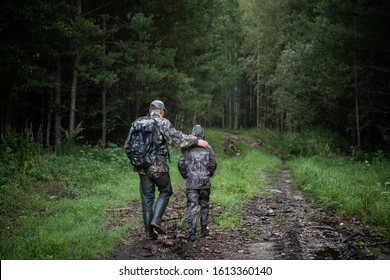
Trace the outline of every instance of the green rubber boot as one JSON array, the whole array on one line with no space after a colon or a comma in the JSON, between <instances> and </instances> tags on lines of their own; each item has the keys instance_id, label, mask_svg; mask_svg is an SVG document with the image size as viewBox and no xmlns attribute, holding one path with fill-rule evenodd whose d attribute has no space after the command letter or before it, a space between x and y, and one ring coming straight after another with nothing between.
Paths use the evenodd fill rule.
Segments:
<instances>
[{"instance_id":1,"label":"green rubber boot","mask_svg":"<svg viewBox=\"0 0 390 280\"><path fill-rule=\"evenodd\" d=\"M153 228L150 224L153 216L152 213L153 212L143 212L143 217L145 229L145 236L150 239L157 239L158 235L155 232Z\"/></svg>"},{"instance_id":2,"label":"green rubber boot","mask_svg":"<svg viewBox=\"0 0 390 280\"><path fill-rule=\"evenodd\" d=\"M159 198L156 203L154 214L152 220L150 224L156 231L159 234L164 234L166 233L165 229L161 226L162 217L168 204L169 198Z\"/></svg>"}]
</instances>

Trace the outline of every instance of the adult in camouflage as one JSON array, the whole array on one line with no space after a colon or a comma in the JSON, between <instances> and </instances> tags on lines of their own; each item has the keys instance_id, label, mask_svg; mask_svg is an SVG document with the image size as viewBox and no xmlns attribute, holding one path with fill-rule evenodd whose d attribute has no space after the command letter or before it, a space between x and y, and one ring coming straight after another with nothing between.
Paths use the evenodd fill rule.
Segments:
<instances>
[{"instance_id":1,"label":"adult in camouflage","mask_svg":"<svg viewBox=\"0 0 390 280\"><path fill-rule=\"evenodd\" d=\"M181 175L185 180L186 184L187 206L188 228L188 235L187 240L191 241L195 241L198 205L200 205L200 221L201 229L200 233L203 237L207 236L209 232L208 225L210 202L209 204L211 181L210 177L212 177L216 169L217 165L216 159L212 149L210 148L207 149L194 146L196 147L184 148L181 152L178 163L178 167ZM195 125L191 133L198 138L204 140L205 136L203 128L199 125Z\"/></svg>"},{"instance_id":2,"label":"adult in camouflage","mask_svg":"<svg viewBox=\"0 0 390 280\"><path fill-rule=\"evenodd\" d=\"M143 219L145 228L145 234L147 238L155 239L160 234L165 234L165 231L161 224L162 218L170 198L173 193L170 179L168 162L169 152L167 148L167 143L176 147L183 148L195 146L199 146L207 149L211 147L208 142L193 135L187 135L175 129L169 120L164 117L166 110L164 103L159 100L154 100L150 105L149 113L146 117L154 120L156 124L156 131L153 141L156 141L157 153L151 165L145 168L136 168L140 179L140 192L142 204ZM129 148L131 136L133 132L131 127L125 145L125 151ZM156 186L159 193L154 209L155 191Z\"/></svg>"}]
</instances>

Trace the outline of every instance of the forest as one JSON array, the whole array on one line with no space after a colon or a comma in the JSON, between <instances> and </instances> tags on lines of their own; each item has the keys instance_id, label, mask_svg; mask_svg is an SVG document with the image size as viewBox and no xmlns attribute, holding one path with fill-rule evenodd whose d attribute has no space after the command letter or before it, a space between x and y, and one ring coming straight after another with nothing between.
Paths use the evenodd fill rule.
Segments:
<instances>
[{"instance_id":1,"label":"forest","mask_svg":"<svg viewBox=\"0 0 390 280\"><path fill-rule=\"evenodd\" d=\"M19 1L3 0L0 11L0 87L0 206L1 260L108 259L331 259L390 259L390 1L386 0L32 0ZM143 239L140 209L139 180L124 152L123 146L132 121L148 113L150 102L157 99L162 100L168 110L165 116L176 128L188 134L194 124L201 124L216 155L218 167L212 180L210 236L190 244L184 240L186 224L185 185L176 167L180 150L170 146L170 174L174 191L165 219L169 234L150 243Z\"/></svg>"},{"instance_id":2,"label":"forest","mask_svg":"<svg viewBox=\"0 0 390 280\"><path fill-rule=\"evenodd\" d=\"M390 35L390 3L385 0L188 0L173 1L141 0L49 0L12 1L7 0L2 2L0 25L2 35L0 47L1 103L0 130L2 143L9 143L27 133L31 134L50 150L56 150L64 143L76 141L104 147L110 142L122 145L131 122L137 117L146 113L150 102L155 99L163 99L168 109L168 117L177 128L182 129L196 123L209 127L228 129L264 128L283 133L300 133L304 131L328 131L345 139L345 147L371 152L388 151L390 138Z\"/></svg>"}]
</instances>

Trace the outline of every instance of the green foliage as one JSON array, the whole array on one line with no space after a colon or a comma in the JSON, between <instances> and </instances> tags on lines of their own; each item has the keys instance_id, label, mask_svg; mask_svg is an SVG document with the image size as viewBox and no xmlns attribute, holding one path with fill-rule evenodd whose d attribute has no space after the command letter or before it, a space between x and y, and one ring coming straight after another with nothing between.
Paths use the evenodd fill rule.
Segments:
<instances>
[{"instance_id":1,"label":"green foliage","mask_svg":"<svg viewBox=\"0 0 390 280\"><path fill-rule=\"evenodd\" d=\"M205 139L209 142L212 147L214 152L218 157L218 158L222 158L225 157L224 151L224 147L225 141L223 131L215 129L208 128L204 128L205 134Z\"/></svg>"},{"instance_id":2,"label":"green foliage","mask_svg":"<svg viewBox=\"0 0 390 280\"><path fill-rule=\"evenodd\" d=\"M169 1L163 4L156 0L150 0L145 3L138 1L114 1L103 8L93 1L83 4L81 16L76 13L77 2L61 0L53 1L5 1L0 12L2 34L0 75L2 82L4 119L3 127L10 122L19 134L24 128L25 120L33 121L34 134L39 127L52 128L55 116L62 116L62 121L67 120L69 101L65 98L60 99L54 92L66 92L77 74L77 91L76 118L82 120L86 129L82 132L88 142L97 142L104 129L109 140L121 137L130 122L144 113L151 100L158 98L164 100L170 109L170 115L188 126L193 120L211 126L243 128L254 127L271 127L281 131L296 132L316 127L330 129L344 136L353 144L356 138L359 120L363 148L371 150L388 149L389 111L386 106L389 102L389 64L387 52L389 45L387 22L390 6L388 2L311 0L253 0ZM79 65L75 65L75 57L79 58ZM48 137L49 143L55 137Z\"/></svg>"},{"instance_id":3,"label":"green foliage","mask_svg":"<svg viewBox=\"0 0 390 280\"><path fill-rule=\"evenodd\" d=\"M350 216L357 216L362 218L364 222L378 226L382 231L385 234L389 237L390 227L390 179L389 175L390 165L389 161L375 162L354 162L350 158L340 157L331 159L324 157L316 156L308 158L303 157L292 159L289 163L297 183L305 191L326 207L331 209L335 209L341 213Z\"/></svg>"},{"instance_id":4,"label":"green foliage","mask_svg":"<svg viewBox=\"0 0 390 280\"><path fill-rule=\"evenodd\" d=\"M1 253L2 259L91 259L109 252L120 242L120 238L140 222L136 220L117 226L111 231L108 226L107 208L123 207L130 199L138 198L138 186L136 173L132 172L127 159L122 149L110 143L105 151L98 148L75 146L65 154L42 154L39 162L34 162L34 157L28 158L27 162L21 169L17 169L12 174L6 174L2 179L0 197L1 195ZM1 156L9 156L9 151Z\"/></svg>"},{"instance_id":5,"label":"green foliage","mask_svg":"<svg viewBox=\"0 0 390 280\"><path fill-rule=\"evenodd\" d=\"M267 129L257 129L253 130L249 130L243 133L249 136L264 140L264 145L276 151L282 157L286 159L295 156L308 156L319 155L331 157L336 155L349 153L348 142L337 134L331 131L315 129L307 130L300 132L282 133Z\"/></svg>"},{"instance_id":6,"label":"green foliage","mask_svg":"<svg viewBox=\"0 0 390 280\"><path fill-rule=\"evenodd\" d=\"M336 1L320 0L316 1L278 0L273 1L265 0L254 1L240 0L244 14L243 26L246 34L243 45L244 55L241 60L256 95L248 98L260 98L260 102L251 114L256 113L256 125L263 123L285 132L294 132L317 127L328 129L345 136L353 145L357 138L358 128L361 134L362 146L367 149L388 147L388 137L389 121L389 110L383 106L390 101L386 93L390 87L381 81L387 80L389 65L386 52L378 50L378 46L389 45L390 40L385 40L383 22L390 9L389 3L382 1L372 3L368 1ZM258 112L264 120L259 120Z\"/></svg>"},{"instance_id":7,"label":"green foliage","mask_svg":"<svg viewBox=\"0 0 390 280\"><path fill-rule=\"evenodd\" d=\"M245 224L246 222L244 218L243 220L243 217L236 214L235 211L225 211L225 212L219 215L214 215L213 218L214 222L219 226L226 229L230 230L239 228Z\"/></svg>"},{"instance_id":8,"label":"green foliage","mask_svg":"<svg viewBox=\"0 0 390 280\"><path fill-rule=\"evenodd\" d=\"M42 142L42 135L41 131L34 133L32 127L26 127L20 134L11 129L7 129L4 140L4 143L0 144L1 151L0 152L0 183L6 182L5 181L16 173L22 174L18 178L17 176L15 181L23 188L28 170L33 169L42 162L43 150L40 143Z\"/></svg>"},{"instance_id":9,"label":"green foliage","mask_svg":"<svg viewBox=\"0 0 390 280\"><path fill-rule=\"evenodd\" d=\"M317 155L330 156L334 155L339 154L347 150L347 142L341 138L337 135L329 131L321 130L307 130L300 133L289 133L283 134L282 139L282 145L281 147L284 155L291 156L308 156Z\"/></svg>"}]
</instances>

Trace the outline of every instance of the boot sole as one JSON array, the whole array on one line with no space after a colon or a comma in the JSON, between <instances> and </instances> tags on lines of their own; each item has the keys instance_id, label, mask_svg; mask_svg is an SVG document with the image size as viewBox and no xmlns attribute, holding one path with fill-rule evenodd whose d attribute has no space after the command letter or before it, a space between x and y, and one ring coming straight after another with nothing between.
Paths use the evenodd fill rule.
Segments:
<instances>
[{"instance_id":1,"label":"boot sole","mask_svg":"<svg viewBox=\"0 0 390 280\"><path fill-rule=\"evenodd\" d=\"M146 236L145 238L148 240L157 240L158 239L158 235L154 235L156 236Z\"/></svg>"},{"instance_id":2,"label":"boot sole","mask_svg":"<svg viewBox=\"0 0 390 280\"><path fill-rule=\"evenodd\" d=\"M166 234L165 230L160 226L154 223L149 224L155 229L158 234Z\"/></svg>"}]
</instances>

